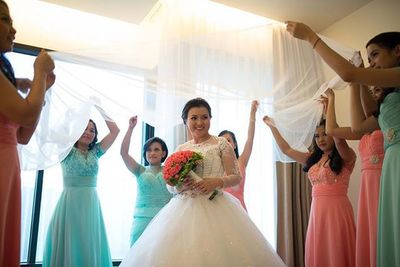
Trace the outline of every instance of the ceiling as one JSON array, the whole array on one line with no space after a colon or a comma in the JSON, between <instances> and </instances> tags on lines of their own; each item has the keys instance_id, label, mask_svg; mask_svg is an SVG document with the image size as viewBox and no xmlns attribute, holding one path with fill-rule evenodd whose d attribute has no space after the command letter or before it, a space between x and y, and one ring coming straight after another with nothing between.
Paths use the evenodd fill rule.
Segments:
<instances>
[{"instance_id":1,"label":"ceiling","mask_svg":"<svg viewBox=\"0 0 400 267\"><path fill-rule=\"evenodd\" d=\"M373 0L213 0L215 2L239 9L282 22L288 20L301 21L309 25L316 31L321 31L328 27L337 21L347 16ZM43 1L71 8L136 24L139 24L146 16L158 1L156 0L116 0L112 1L108 0L41 0Z\"/></svg>"}]
</instances>

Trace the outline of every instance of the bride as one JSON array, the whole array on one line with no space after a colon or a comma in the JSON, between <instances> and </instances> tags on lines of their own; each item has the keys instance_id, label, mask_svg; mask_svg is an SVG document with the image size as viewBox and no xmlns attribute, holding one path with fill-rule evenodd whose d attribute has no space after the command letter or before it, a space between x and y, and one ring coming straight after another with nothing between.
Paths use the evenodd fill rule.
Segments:
<instances>
[{"instance_id":1,"label":"bride","mask_svg":"<svg viewBox=\"0 0 400 267\"><path fill-rule=\"evenodd\" d=\"M142 235L132 247L121 263L120 267L147 266L167 267L177 266L200 267L286 266L249 217L238 201L228 193L222 193L222 188L229 187L239 184L241 179L236 158L233 149L224 138L210 135L208 131L210 127L211 109L208 103L204 99L196 98L187 102L182 112L182 119L189 130L193 139L179 146L177 150L189 150L200 152L204 158L202 164L198 165L195 172L205 179L199 182L192 181L179 188L168 186L170 191L175 194L174 198L159 212L146 229ZM216 188L221 192L210 201L209 196Z\"/></svg>"}]
</instances>

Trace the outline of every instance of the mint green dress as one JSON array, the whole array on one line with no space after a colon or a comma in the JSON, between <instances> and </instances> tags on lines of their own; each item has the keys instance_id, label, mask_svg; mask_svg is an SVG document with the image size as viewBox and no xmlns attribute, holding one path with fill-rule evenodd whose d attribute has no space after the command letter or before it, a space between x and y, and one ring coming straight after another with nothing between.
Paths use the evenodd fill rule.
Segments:
<instances>
[{"instance_id":1,"label":"mint green dress","mask_svg":"<svg viewBox=\"0 0 400 267\"><path fill-rule=\"evenodd\" d=\"M396 91L387 95L380 109L379 124L384 136L384 142L385 154L382 169L378 214L377 253L377 267L400 266L400 91L398 88Z\"/></svg>"},{"instance_id":2,"label":"mint green dress","mask_svg":"<svg viewBox=\"0 0 400 267\"><path fill-rule=\"evenodd\" d=\"M133 217L133 221L131 231L130 244L133 245L143 232L147 226L156 214L169 202L172 197L171 193L167 189L167 187L162 175L162 171L154 175L151 170L148 166L143 173L137 176L137 193L136 200L135 209Z\"/></svg>"},{"instance_id":3,"label":"mint green dress","mask_svg":"<svg viewBox=\"0 0 400 267\"><path fill-rule=\"evenodd\" d=\"M98 168L98 160L104 153L99 144L95 144L97 145L85 155L74 147L61 164L63 173L64 189L57 204L49 225L44 251L43 262L43 266L60 267L108 267L112 266L112 262L99 200L96 188Z\"/></svg>"}]
</instances>

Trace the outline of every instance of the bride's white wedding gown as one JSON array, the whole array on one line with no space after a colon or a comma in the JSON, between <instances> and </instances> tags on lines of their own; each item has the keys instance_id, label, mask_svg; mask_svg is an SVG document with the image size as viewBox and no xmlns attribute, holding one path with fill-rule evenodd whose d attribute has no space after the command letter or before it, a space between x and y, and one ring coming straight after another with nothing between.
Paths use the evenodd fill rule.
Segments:
<instances>
[{"instance_id":1,"label":"bride's white wedding gown","mask_svg":"<svg viewBox=\"0 0 400 267\"><path fill-rule=\"evenodd\" d=\"M210 267L285 266L280 258L249 217L236 198L227 193L220 193L213 200L209 200L208 196L196 194L190 190L176 195L171 200L155 217L122 261L120 267L131 267L135 266L146 267ZM202 144L194 144L188 142L178 147L178 150L191 150L199 152L204 156L203 163L194 170L202 178L213 177L223 177L225 169L234 168L233 175L223 178L225 187L240 183L240 178L236 160L232 166L225 166L227 161L223 157L235 157L232 149L225 139L214 136Z\"/></svg>"}]
</instances>

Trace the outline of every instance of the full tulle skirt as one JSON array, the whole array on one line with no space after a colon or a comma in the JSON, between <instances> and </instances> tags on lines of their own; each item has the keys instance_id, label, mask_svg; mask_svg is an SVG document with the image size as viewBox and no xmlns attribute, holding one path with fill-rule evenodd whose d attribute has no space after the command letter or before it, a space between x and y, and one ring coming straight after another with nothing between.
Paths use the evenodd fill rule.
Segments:
<instances>
[{"instance_id":1,"label":"full tulle skirt","mask_svg":"<svg viewBox=\"0 0 400 267\"><path fill-rule=\"evenodd\" d=\"M194 197L179 195L175 196L156 216L151 222L141 236L133 246L123 260L120 266L125 267L142 266L140 267L153 266L166 267L171 266L206 267L265 266L285 266L280 258L249 217L238 200L229 194L220 194L210 201L207 196L198 196Z\"/></svg>"}]
</instances>

